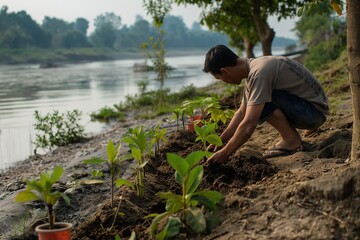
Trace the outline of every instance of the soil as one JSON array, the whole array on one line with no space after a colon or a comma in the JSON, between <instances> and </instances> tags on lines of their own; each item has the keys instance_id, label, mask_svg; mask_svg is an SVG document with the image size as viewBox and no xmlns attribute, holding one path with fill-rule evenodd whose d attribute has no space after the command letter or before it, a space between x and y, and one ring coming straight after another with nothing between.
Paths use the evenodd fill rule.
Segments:
<instances>
[{"instance_id":1,"label":"soil","mask_svg":"<svg viewBox=\"0 0 360 240\"><path fill-rule=\"evenodd\" d=\"M261 154L279 139L277 132L268 124L259 125L250 140L222 165L213 165L205 164L203 182L199 188L217 190L225 196L214 215L218 217L219 222L211 231L201 235L196 235L184 230L176 239L356 239L360 239L360 169L357 163L349 159L351 146L352 128L352 116L350 99L343 99L339 106L320 129L307 137L302 133L304 150L291 155L264 159ZM166 161L166 153L173 152L185 157L191 152L202 149L202 143L195 143L196 134L185 130L177 131L171 116L164 116L151 120L139 120L117 124L113 129L91 138L86 142L58 148L48 154L33 156L2 173L0 177L0 213L1 239L36 239L33 228L44 221L44 206L38 202L24 204L14 203L14 195L25 186L23 179L36 177L41 171L50 169L55 165L62 165L66 171L56 188L67 193L71 200L70 207L61 201L55 206L56 220L73 224L72 239L115 239L115 235L119 235L122 239L129 239L132 232L136 232L136 239L151 239L148 231L152 220L143 218L151 213L160 213L165 211L165 202L156 196L157 191L170 191L179 193L180 189L174 178L174 172ZM159 123L167 130L168 142L162 144L160 154L155 157L148 157L149 162L145 168L144 196L140 199L134 191L126 187L116 189L113 208L110 201L109 170L106 165L95 166L83 164L83 160L95 157L106 158L106 146L109 138L118 143L128 127L143 125L147 128L152 128ZM91 170L99 168L104 171L106 184L88 184ZM134 179L132 161L123 163L119 171L124 178ZM234 98L229 98L222 101L223 106L230 106ZM120 202L120 213L113 224L116 208ZM125 153L129 150L125 145L121 151Z\"/></svg>"}]
</instances>

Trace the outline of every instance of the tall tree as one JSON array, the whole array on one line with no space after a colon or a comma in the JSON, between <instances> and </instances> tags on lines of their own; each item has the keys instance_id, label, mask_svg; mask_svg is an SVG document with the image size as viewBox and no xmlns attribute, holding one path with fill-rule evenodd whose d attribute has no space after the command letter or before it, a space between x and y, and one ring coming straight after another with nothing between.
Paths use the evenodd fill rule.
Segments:
<instances>
[{"instance_id":1,"label":"tall tree","mask_svg":"<svg viewBox=\"0 0 360 240\"><path fill-rule=\"evenodd\" d=\"M346 0L347 26L347 43L348 59L349 75L349 79L352 95L353 110L354 120L353 127L352 146L351 159L359 163L360 157L360 29L359 25L360 13L360 0Z\"/></svg>"},{"instance_id":2,"label":"tall tree","mask_svg":"<svg viewBox=\"0 0 360 240\"><path fill-rule=\"evenodd\" d=\"M178 4L195 4L202 8L204 12L205 10L210 12L215 8L222 4L231 5L239 10L236 12L231 9L228 13L228 17L236 19L241 16L247 23L252 22L254 23L257 31L258 36L261 42L262 47L263 55L271 55L272 53L271 48L272 42L275 36L275 32L270 27L267 21L268 16L273 15L277 15L279 19L286 18L295 15L296 10L299 5L303 2L299 0L217 0L213 1L209 0L173 0ZM239 32L240 36L242 34Z\"/></svg>"},{"instance_id":3,"label":"tall tree","mask_svg":"<svg viewBox=\"0 0 360 240\"><path fill-rule=\"evenodd\" d=\"M85 19L83 18L77 18L75 21L74 28L81 33L86 36L87 35L87 31L89 26L89 22Z\"/></svg>"}]
</instances>

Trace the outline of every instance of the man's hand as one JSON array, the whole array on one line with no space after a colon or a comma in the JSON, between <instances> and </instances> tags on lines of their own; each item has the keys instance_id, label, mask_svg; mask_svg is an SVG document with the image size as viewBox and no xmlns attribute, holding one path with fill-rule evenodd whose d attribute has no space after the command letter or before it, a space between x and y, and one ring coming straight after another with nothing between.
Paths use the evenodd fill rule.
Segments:
<instances>
[{"instance_id":1,"label":"man's hand","mask_svg":"<svg viewBox=\"0 0 360 240\"><path fill-rule=\"evenodd\" d=\"M215 153L208 159L206 163L211 163L209 164L216 163L221 164L225 162L230 157L222 150L220 150Z\"/></svg>"}]
</instances>

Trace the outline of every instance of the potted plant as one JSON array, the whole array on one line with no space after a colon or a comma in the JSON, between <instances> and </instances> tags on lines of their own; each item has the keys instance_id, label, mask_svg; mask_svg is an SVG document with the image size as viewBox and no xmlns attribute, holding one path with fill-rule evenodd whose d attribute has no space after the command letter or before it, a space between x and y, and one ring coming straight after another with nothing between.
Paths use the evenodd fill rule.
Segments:
<instances>
[{"instance_id":1,"label":"potted plant","mask_svg":"<svg viewBox=\"0 0 360 240\"><path fill-rule=\"evenodd\" d=\"M57 182L60 178L64 171L62 167L56 166L52 171L46 172L41 173L39 180L26 180L27 188L16 195L15 201L20 202L24 202L28 201L39 200L43 202L47 208L48 214L48 223L37 226L35 230L38 234L39 240L46 240L50 239L55 240L67 240L71 239L71 232L72 224L64 222L55 222L55 216L53 212L53 207L59 198L63 198L67 204L70 204L70 201L67 195L58 191L52 191L53 184Z\"/></svg>"}]
</instances>

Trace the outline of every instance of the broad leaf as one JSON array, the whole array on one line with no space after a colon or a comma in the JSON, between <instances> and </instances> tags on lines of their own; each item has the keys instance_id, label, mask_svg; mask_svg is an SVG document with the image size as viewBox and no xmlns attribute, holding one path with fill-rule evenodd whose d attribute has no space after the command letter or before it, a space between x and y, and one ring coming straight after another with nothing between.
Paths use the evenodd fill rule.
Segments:
<instances>
[{"instance_id":1,"label":"broad leaf","mask_svg":"<svg viewBox=\"0 0 360 240\"><path fill-rule=\"evenodd\" d=\"M181 157L173 153L167 153L167 160L171 167L172 167L183 177L186 175L190 168L186 160Z\"/></svg>"},{"instance_id":2,"label":"broad leaf","mask_svg":"<svg viewBox=\"0 0 360 240\"><path fill-rule=\"evenodd\" d=\"M200 204L204 205L207 209L214 210L216 209L216 205L222 198L223 200L223 195L220 193L216 191L198 191L200 192L195 192L190 199L198 201Z\"/></svg>"},{"instance_id":3,"label":"broad leaf","mask_svg":"<svg viewBox=\"0 0 360 240\"><path fill-rule=\"evenodd\" d=\"M195 165L201 160L205 157L207 157L211 155L212 153L205 151L195 151L193 152L192 152L186 157L186 161L189 166L189 168L191 168Z\"/></svg>"},{"instance_id":4,"label":"broad leaf","mask_svg":"<svg viewBox=\"0 0 360 240\"><path fill-rule=\"evenodd\" d=\"M182 179L183 179L181 175L176 171L175 174L175 180L178 184L179 183L180 186L182 186Z\"/></svg>"},{"instance_id":5,"label":"broad leaf","mask_svg":"<svg viewBox=\"0 0 360 240\"><path fill-rule=\"evenodd\" d=\"M172 213L166 212L162 213L157 215L156 216L152 221L152 223L150 227L150 232L151 236L155 236L155 235L157 231L158 225L161 220L166 218L170 216L171 216Z\"/></svg>"},{"instance_id":6,"label":"broad leaf","mask_svg":"<svg viewBox=\"0 0 360 240\"><path fill-rule=\"evenodd\" d=\"M62 167L58 166L57 165L51 173L50 181L52 184L56 182L60 179L62 174L63 174L64 171Z\"/></svg>"},{"instance_id":7,"label":"broad leaf","mask_svg":"<svg viewBox=\"0 0 360 240\"><path fill-rule=\"evenodd\" d=\"M22 191L17 194L15 200L17 202L23 202L37 200L40 198L37 195L30 191L25 191L27 190L23 191Z\"/></svg>"},{"instance_id":8,"label":"broad leaf","mask_svg":"<svg viewBox=\"0 0 360 240\"><path fill-rule=\"evenodd\" d=\"M182 224L179 218L169 217L166 225L162 231L158 234L157 235L157 239L161 240L163 239L167 239L178 235Z\"/></svg>"},{"instance_id":9,"label":"broad leaf","mask_svg":"<svg viewBox=\"0 0 360 240\"><path fill-rule=\"evenodd\" d=\"M218 135L214 134L211 134L207 136L207 142L209 142L211 144L215 144L216 146L220 146L222 145L222 141L220 137Z\"/></svg>"},{"instance_id":10,"label":"broad leaf","mask_svg":"<svg viewBox=\"0 0 360 240\"><path fill-rule=\"evenodd\" d=\"M188 175L188 176L185 183L186 191L187 192L182 194L189 194L193 193L197 189L200 184L202 180L203 174L203 166L200 165L193 168Z\"/></svg>"},{"instance_id":11,"label":"broad leaf","mask_svg":"<svg viewBox=\"0 0 360 240\"><path fill-rule=\"evenodd\" d=\"M113 162L115 160L116 156L116 148L111 139L108 141L107 148L107 155L110 162Z\"/></svg>"},{"instance_id":12,"label":"broad leaf","mask_svg":"<svg viewBox=\"0 0 360 240\"><path fill-rule=\"evenodd\" d=\"M204 216L200 209L188 209L185 213L185 215L186 225L190 227L195 233L201 233L205 232L206 228L206 221Z\"/></svg>"},{"instance_id":13,"label":"broad leaf","mask_svg":"<svg viewBox=\"0 0 360 240\"><path fill-rule=\"evenodd\" d=\"M116 178L115 185L117 188L123 185L129 186L130 188L134 190L135 188L134 184L127 180L122 178L118 178L117 180Z\"/></svg>"}]
</instances>

